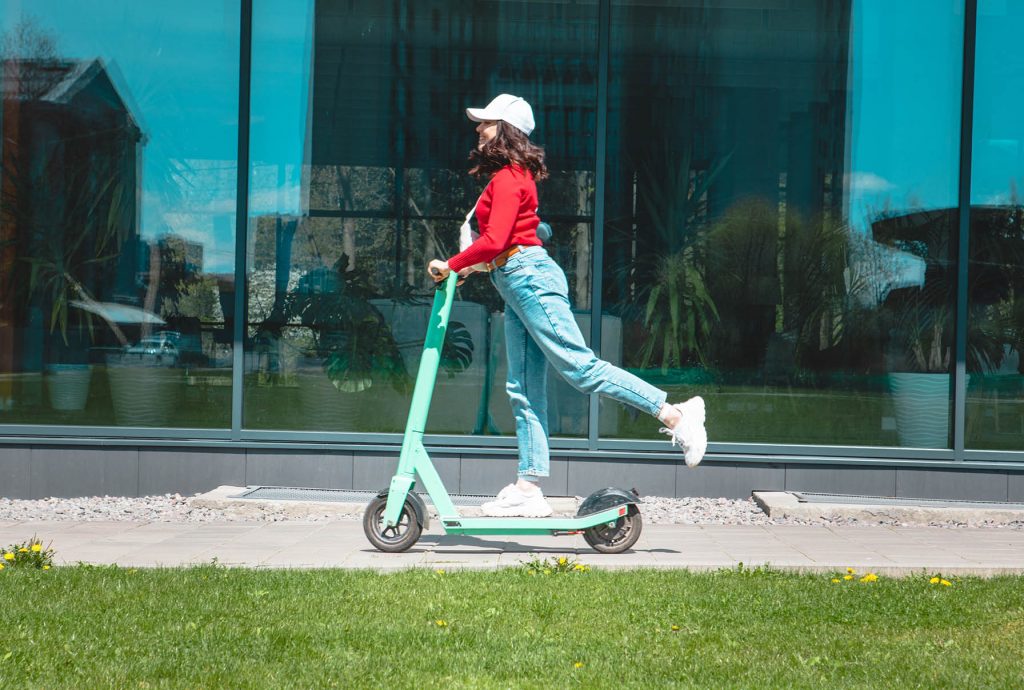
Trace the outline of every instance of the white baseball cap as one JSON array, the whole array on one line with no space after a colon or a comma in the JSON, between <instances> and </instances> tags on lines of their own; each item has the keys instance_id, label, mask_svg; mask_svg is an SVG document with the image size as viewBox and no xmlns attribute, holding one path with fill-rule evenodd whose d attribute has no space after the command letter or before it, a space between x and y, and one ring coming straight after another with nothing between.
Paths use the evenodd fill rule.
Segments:
<instances>
[{"instance_id":1,"label":"white baseball cap","mask_svg":"<svg viewBox=\"0 0 1024 690\"><path fill-rule=\"evenodd\" d=\"M469 119L476 122L489 121L503 121L515 127L528 135L535 129L535 122L532 109L528 102L522 98L509 94L500 94L495 98L484 108L467 108L466 113Z\"/></svg>"}]
</instances>

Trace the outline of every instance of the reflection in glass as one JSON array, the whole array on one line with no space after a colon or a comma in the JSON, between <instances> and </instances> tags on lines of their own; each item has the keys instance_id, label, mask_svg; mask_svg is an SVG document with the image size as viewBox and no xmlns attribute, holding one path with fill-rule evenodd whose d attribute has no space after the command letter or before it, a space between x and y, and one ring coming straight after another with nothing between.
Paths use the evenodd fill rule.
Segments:
<instances>
[{"instance_id":1,"label":"reflection in glass","mask_svg":"<svg viewBox=\"0 0 1024 690\"><path fill-rule=\"evenodd\" d=\"M141 5L126 13L122 2L75 3L53 0L35 3L1 2L3 164L0 239L0 423L223 427L230 424L231 302L233 279L239 3L185 2L172 6Z\"/></svg>"},{"instance_id":2,"label":"reflection in glass","mask_svg":"<svg viewBox=\"0 0 1024 690\"><path fill-rule=\"evenodd\" d=\"M894 4L873 0L803 1L792 3L747 3L727 10L684 3L612 2L604 305L620 322L625 365L680 399L700 392L707 399L709 435L717 441L946 447L949 442L949 379L954 270L950 264L956 191L963 7L922 1ZM604 437L654 438L650 424L620 410L616 429L601 422Z\"/></svg>"},{"instance_id":3,"label":"reflection in glass","mask_svg":"<svg viewBox=\"0 0 1024 690\"><path fill-rule=\"evenodd\" d=\"M981 0L978 5L975 75L973 152L971 188L968 337L968 372L966 442L967 448L1024 450L1024 316L1024 202L1019 194L1024 181L1024 124L1020 118L1024 107L1024 57L1019 49L1019 36L1024 27L1024 5L1015 2Z\"/></svg>"},{"instance_id":4,"label":"reflection in glass","mask_svg":"<svg viewBox=\"0 0 1024 690\"><path fill-rule=\"evenodd\" d=\"M277 0L254 4L249 281L244 416L245 427L324 431L402 432L434 290L424 268L430 258L451 256L457 249L459 225L482 189L467 173L467 154L477 137L463 110L507 90L532 100L538 124L535 139L546 147L552 175L541 187L541 216L555 227L550 249L565 267L584 332L589 332L593 198L597 3L557 4L538 2L408 3L391 6L373 2L288 2ZM427 430L436 433L512 434L512 416L504 389L505 363L501 301L486 277L475 276L459 290ZM551 433L572 436L587 433L588 400L561 382L551 382Z\"/></svg>"}]
</instances>

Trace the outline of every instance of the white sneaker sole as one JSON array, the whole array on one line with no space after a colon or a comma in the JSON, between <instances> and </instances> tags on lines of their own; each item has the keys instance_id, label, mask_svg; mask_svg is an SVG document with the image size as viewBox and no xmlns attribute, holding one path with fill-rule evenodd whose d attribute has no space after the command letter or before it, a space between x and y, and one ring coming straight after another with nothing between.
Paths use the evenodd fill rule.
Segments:
<instances>
[{"instance_id":1,"label":"white sneaker sole","mask_svg":"<svg viewBox=\"0 0 1024 690\"><path fill-rule=\"evenodd\" d=\"M682 421L676 428L668 431L673 440L673 444L678 443L684 451L684 459L687 466L692 468L700 464L706 452L708 440L704 425L706 417L705 404L701 396L696 396L682 403L673 406L683 415Z\"/></svg>"},{"instance_id":2,"label":"white sneaker sole","mask_svg":"<svg viewBox=\"0 0 1024 690\"><path fill-rule=\"evenodd\" d=\"M532 518L547 517L551 515L553 511L549 505L542 506L528 506L524 505L504 507L505 506L491 506L485 504L481 506L482 515L486 517L525 517Z\"/></svg>"}]
</instances>

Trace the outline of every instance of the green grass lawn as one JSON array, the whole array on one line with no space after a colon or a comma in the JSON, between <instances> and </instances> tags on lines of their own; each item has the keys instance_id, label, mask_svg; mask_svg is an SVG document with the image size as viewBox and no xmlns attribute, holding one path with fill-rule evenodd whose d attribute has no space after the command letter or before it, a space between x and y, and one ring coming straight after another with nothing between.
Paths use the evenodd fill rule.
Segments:
<instances>
[{"instance_id":1,"label":"green grass lawn","mask_svg":"<svg viewBox=\"0 0 1024 690\"><path fill-rule=\"evenodd\" d=\"M313 687L661 687L670 685L716 687L1024 687L1024 578L952 579L950 586L930 584L927 577L832 582L830 576L756 571L600 571L532 576L520 569L442 574L427 570L383 574L342 570L256 571L207 566L190 569L136 570L84 566L0 573L0 688Z\"/></svg>"}]
</instances>

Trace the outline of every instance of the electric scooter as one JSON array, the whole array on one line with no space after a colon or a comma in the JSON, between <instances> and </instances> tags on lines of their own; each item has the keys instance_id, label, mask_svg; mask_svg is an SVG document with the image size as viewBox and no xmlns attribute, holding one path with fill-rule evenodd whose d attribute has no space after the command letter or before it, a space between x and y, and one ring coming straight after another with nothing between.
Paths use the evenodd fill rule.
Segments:
<instances>
[{"instance_id":1,"label":"electric scooter","mask_svg":"<svg viewBox=\"0 0 1024 690\"><path fill-rule=\"evenodd\" d=\"M453 270L444 281L438 282L425 340L424 349L415 384L397 470L388 489L380 491L367 507L363 519L364 532L372 545L383 552L403 552L417 542L422 532L429 528L429 514L422 496L413 492L417 473L436 510L446 533L473 535L514 534L582 535L591 548L603 553L621 553L635 544L642 530L642 520L638 506L640 499L636 492L613 488L601 489L583 500L575 517L524 518L520 517L464 517L459 514L443 484L422 442L442 349L459 276Z\"/></svg>"}]
</instances>

